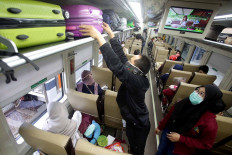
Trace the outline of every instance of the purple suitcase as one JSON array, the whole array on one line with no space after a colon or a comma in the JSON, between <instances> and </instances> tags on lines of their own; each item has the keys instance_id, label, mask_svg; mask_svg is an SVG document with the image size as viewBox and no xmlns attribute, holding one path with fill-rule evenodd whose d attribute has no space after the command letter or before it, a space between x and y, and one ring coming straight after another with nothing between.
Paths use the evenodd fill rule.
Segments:
<instances>
[{"instance_id":1,"label":"purple suitcase","mask_svg":"<svg viewBox=\"0 0 232 155\"><path fill-rule=\"evenodd\" d=\"M74 33L74 37L82 37L81 31L80 33L79 31L79 25L90 25L94 26L101 34L103 32L102 23L103 23L103 19L102 14L103 14L102 10L99 9L95 7L86 5L72 5L70 6L63 6L62 8L65 10L69 11L70 17L70 18L66 20L66 31Z\"/></svg>"}]
</instances>

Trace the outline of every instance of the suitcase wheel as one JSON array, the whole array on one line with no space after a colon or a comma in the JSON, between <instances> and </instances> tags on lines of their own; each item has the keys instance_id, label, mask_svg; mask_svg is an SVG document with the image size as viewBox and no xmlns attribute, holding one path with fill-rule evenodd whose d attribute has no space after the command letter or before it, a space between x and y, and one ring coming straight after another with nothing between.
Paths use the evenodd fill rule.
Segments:
<instances>
[{"instance_id":1,"label":"suitcase wheel","mask_svg":"<svg viewBox=\"0 0 232 155\"><path fill-rule=\"evenodd\" d=\"M62 8L63 16L65 19L69 19L70 17L70 15L68 11L63 9Z\"/></svg>"}]
</instances>

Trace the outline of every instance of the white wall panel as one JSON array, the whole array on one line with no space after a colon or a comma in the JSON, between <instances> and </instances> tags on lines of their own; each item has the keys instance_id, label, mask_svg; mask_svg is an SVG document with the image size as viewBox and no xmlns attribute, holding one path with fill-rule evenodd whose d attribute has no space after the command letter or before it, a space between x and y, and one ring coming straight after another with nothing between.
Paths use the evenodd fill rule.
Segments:
<instances>
[{"instance_id":1,"label":"white wall panel","mask_svg":"<svg viewBox=\"0 0 232 155\"><path fill-rule=\"evenodd\" d=\"M36 61L34 62L40 67L40 71L36 71L31 65L27 64L14 68L15 74L16 79L17 77L17 81L12 81L8 84L5 83L5 76L2 74L0 74L0 98L1 108L10 102L15 100L20 97L24 95L31 90L31 85L32 85L45 78L51 77L56 75L57 73L62 71L63 67L62 58L61 54L56 54L58 55L52 55Z\"/></svg>"}]
</instances>

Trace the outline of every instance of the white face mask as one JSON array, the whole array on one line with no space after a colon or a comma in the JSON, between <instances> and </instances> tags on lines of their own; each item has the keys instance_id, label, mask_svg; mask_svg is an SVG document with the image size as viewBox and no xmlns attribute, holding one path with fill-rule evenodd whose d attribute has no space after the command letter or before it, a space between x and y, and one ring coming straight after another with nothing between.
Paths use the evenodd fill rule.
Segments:
<instances>
[{"instance_id":1,"label":"white face mask","mask_svg":"<svg viewBox=\"0 0 232 155\"><path fill-rule=\"evenodd\" d=\"M126 45L124 44L120 45L123 47Z\"/></svg>"}]
</instances>

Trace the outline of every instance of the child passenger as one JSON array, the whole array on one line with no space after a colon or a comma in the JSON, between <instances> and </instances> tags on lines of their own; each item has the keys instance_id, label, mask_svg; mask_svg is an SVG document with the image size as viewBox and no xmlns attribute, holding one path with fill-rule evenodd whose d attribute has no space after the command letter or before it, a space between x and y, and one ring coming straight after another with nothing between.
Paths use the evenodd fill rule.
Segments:
<instances>
[{"instance_id":1,"label":"child passenger","mask_svg":"<svg viewBox=\"0 0 232 155\"><path fill-rule=\"evenodd\" d=\"M68 117L69 115L66 107L64 104L57 102L50 102L52 103L48 103L47 108L48 116L47 120L44 123L42 129L53 133L66 135L67 136L71 137L72 142L73 146L75 146L77 141L80 137L82 137L81 133L78 130L82 120L82 116L80 112L78 111L74 112L72 119L69 119Z\"/></svg>"}]
</instances>

